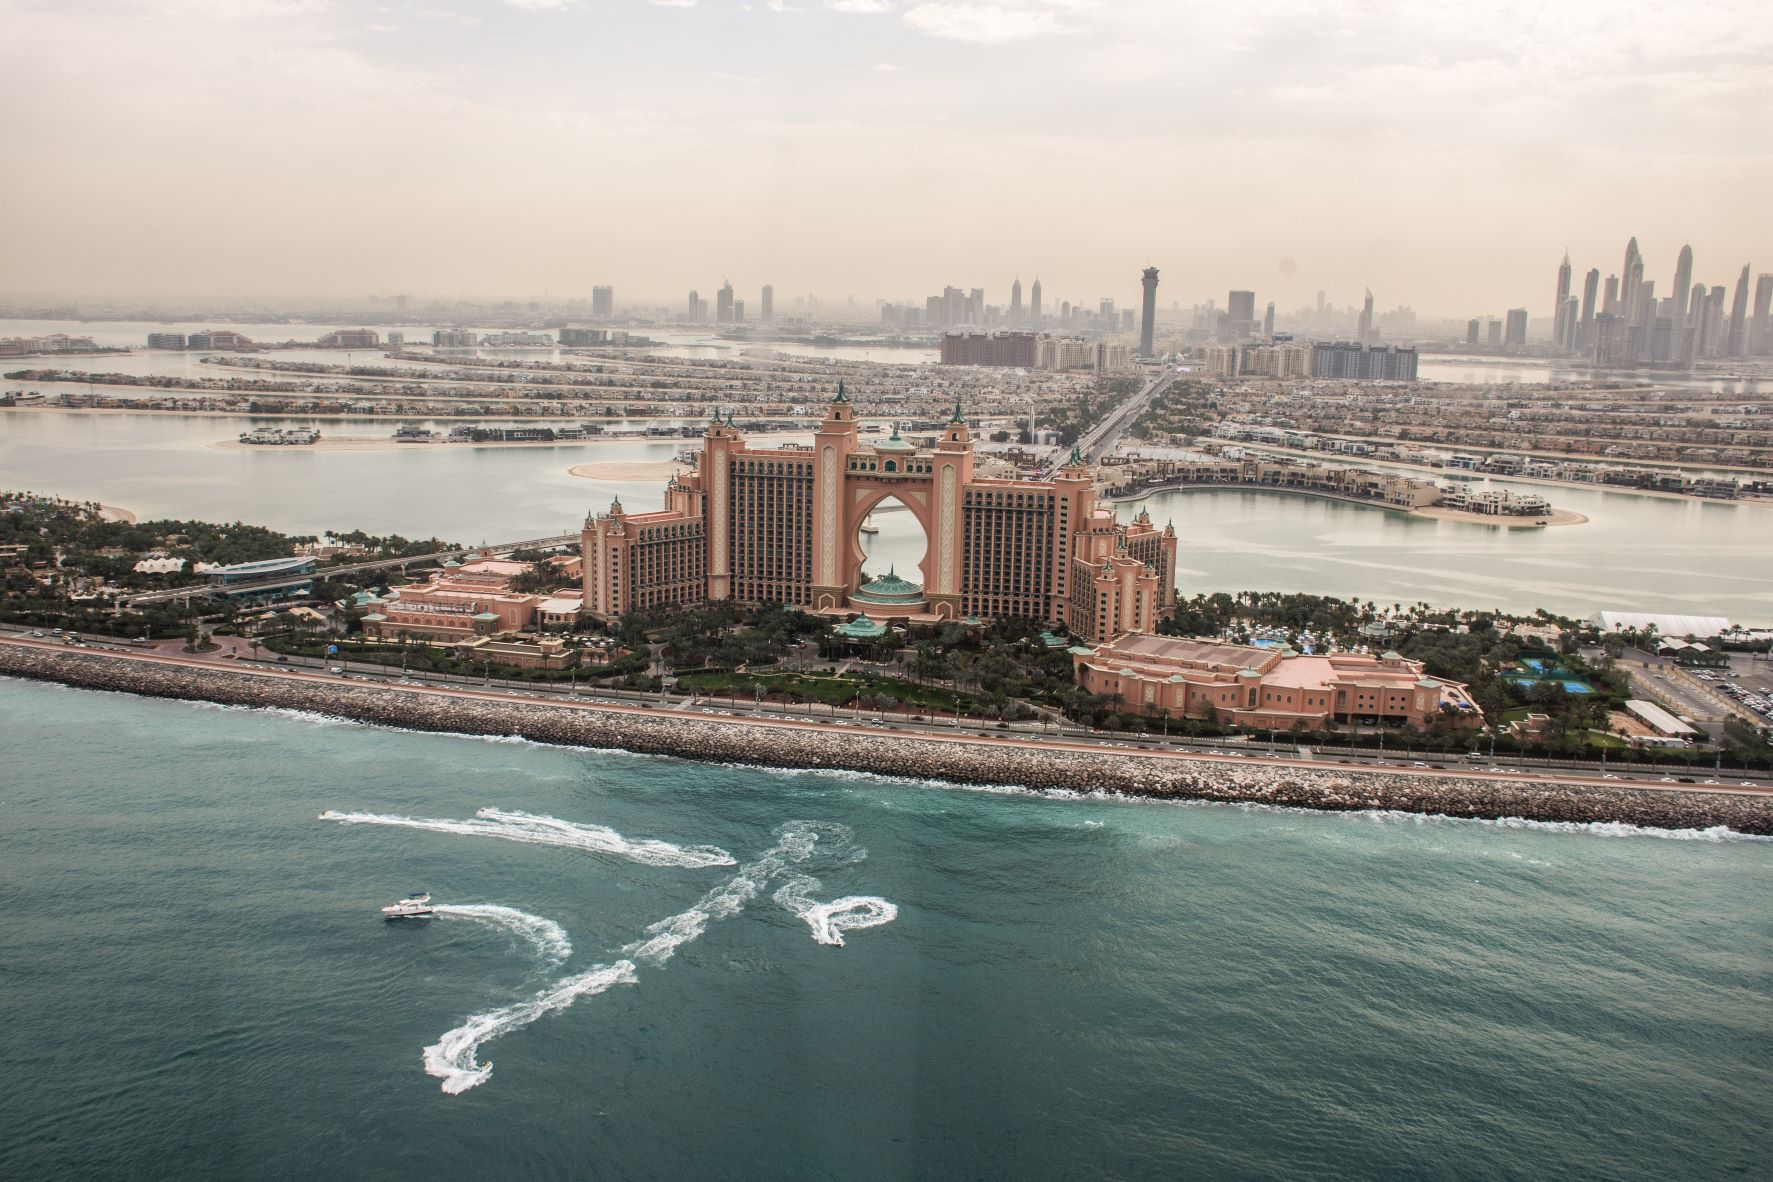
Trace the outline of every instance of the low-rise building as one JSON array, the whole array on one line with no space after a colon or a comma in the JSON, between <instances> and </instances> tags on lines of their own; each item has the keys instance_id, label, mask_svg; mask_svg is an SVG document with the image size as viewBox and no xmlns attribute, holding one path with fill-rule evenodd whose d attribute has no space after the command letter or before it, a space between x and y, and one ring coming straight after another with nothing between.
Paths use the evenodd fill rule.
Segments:
<instances>
[{"instance_id":1,"label":"low-rise building","mask_svg":"<svg viewBox=\"0 0 1773 1182\"><path fill-rule=\"evenodd\" d=\"M1181 718L1212 719L1257 728L1318 730L1337 725L1425 725L1439 718L1476 726L1483 716L1464 685L1426 675L1422 664L1390 651L1379 657L1355 653L1301 655L1292 651L1143 634L1128 634L1106 644L1071 649L1078 686L1090 692L1114 697L1124 710Z\"/></svg>"},{"instance_id":2,"label":"low-rise building","mask_svg":"<svg viewBox=\"0 0 1773 1182\"><path fill-rule=\"evenodd\" d=\"M568 647L564 640L554 637L532 639L496 639L480 636L454 645L456 655L465 661L520 668L563 669L580 665L579 649Z\"/></svg>"},{"instance_id":3,"label":"low-rise building","mask_svg":"<svg viewBox=\"0 0 1773 1182\"><path fill-rule=\"evenodd\" d=\"M366 328L342 329L322 335L318 341L318 347L338 349L375 348L380 347L381 341L378 333L374 330Z\"/></svg>"},{"instance_id":4,"label":"low-rise building","mask_svg":"<svg viewBox=\"0 0 1773 1182\"><path fill-rule=\"evenodd\" d=\"M372 604L362 623L366 640L406 639L428 643L457 643L479 637L493 637L533 629L544 596L509 591L511 578L530 569L527 563L479 560L461 565L448 563L426 583L394 587Z\"/></svg>"}]
</instances>

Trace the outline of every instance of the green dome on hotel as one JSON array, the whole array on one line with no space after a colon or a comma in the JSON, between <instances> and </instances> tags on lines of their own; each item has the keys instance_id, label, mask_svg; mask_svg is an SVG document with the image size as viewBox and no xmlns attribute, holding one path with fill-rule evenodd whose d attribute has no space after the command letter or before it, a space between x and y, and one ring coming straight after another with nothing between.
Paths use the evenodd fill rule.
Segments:
<instances>
[{"instance_id":1,"label":"green dome on hotel","mask_svg":"<svg viewBox=\"0 0 1773 1182\"><path fill-rule=\"evenodd\" d=\"M912 443L903 439L900 433L899 426L895 421L891 436L886 440L874 445L873 449L876 453L897 452L911 452L916 450L916 446Z\"/></svg>"},{"instance_id":2,"label":"green dome on hotel","mask_svg":"<svg viewBox=\"0 0 1773 1182\"><path fill-rule=\"evenodd\" d=\"M838 634L848 639L859 639L864 640L878 638L887 632L886 626L870 619L865 613L835 629Z\"/></svg>"},{"instance_id":3,"label":"green dome on hotel","mask_svg":"<svg viewBox=\"0 0 1773 1182\"><path fill-rule=\"evenodd\" d=\"M921 586L898 577L894 571L890 570L888 574L869 581L850 596L851 601L890 608L913 609L922 605L926 599Z\"/></svg>"}]
</instances>

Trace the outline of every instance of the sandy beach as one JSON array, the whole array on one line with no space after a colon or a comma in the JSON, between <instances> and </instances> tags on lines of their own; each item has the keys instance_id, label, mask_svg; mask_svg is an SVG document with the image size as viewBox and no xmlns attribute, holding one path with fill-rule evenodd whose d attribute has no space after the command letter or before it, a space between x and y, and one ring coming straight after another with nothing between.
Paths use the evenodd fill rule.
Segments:
<instances>
[{"instance_id":1,"label":"sandy beach","mask_svg":"<svg viewBox=\"0 0 1773 1182\"><path fill-rule=\"evenodd\" d=\"M1512 529L1584 524L1590 520L1587 516L1573 510L1555 508L1545 514L1526 516L1484 514L1435 506L1413 509L1413 515L1444 520L1499 526Z\"/></svg>"},{"instance_id":2,"label":"sandy beach","mask_svg":"<svg viewBox=\"0 0 1773 1182\"><path fill-rule=\"evenodd\" d=\"M676 475L690 471L687 465L671 461L650 462L644 461L603 461L576 466L568 470L572 476L594 480L667 480Z\"/></svg>"},{"instance_id":3,"label":"sandy beach","mask_svg":"<svg viewBox=\"0 0 1773 1182\"><path fill-rule=\"evenodd\" d=\"M1142 489L1134 495L1105 498L1116 503L1141 501L1156 492L1200 490L1230 490L1297 494L1426 518L1513 528L1534 528L1588 523L1589 517L1573 510L1553 509L1545 514L1523 517L1484 514L1438 507L1409 508L1380 501L1315 489L1279 487L1266 485L1211 483L1165 483Z\"/></svg>"}]
</instances>

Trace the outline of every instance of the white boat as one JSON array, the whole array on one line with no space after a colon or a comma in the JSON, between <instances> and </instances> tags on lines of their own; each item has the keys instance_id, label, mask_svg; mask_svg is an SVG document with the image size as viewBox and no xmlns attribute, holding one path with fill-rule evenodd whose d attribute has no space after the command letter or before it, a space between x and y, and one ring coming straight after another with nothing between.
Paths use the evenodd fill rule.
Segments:
<instances>
[{"instance_id":1,"label":"white boat","mask_svg":"<svg viewBox=\"0 0 1773 1182\"><path fill-rule=\"evenodd\" d=\"M872 521L872 516L864 520L858 528L860 533L872 535L878 534L879 528Z\"/></svg>"},{"instance_id":2,"label":"white boat","mask_svg":"<svg viewBox=\"0 0 1773 1182\"><path fill-rule=\"evenodd\" d=\"M415 892L395 903L384 907L380 910L389 921L409 918L428 918L434 916L434 911L430 904L431 896L424 892Z\"/></svg>"}]
</instances>

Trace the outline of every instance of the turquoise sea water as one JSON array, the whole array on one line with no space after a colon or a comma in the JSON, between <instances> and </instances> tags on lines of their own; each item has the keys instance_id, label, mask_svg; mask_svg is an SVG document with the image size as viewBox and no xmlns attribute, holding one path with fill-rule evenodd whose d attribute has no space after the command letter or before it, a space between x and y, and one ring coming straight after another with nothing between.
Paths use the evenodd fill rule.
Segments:
<instances>
[{"instance_id":1,"label":"turquoise sea water","mask_svg":"<svg viewBox=\"0 0 1773 1182\"><path fill-rule=\"evenodd\" d=\"M810 773L792 774L372 728L291 714L210 708L0 680L0 1030L0 1178L1110 1178L1736 1178L1762 1175L1773 1156L1773 842L1030 796ZM427 1070L423 1051L478 1014L497 1033L470 1062L491 1072L455 1095ZM842 931L842 947L815 942L809 903L870 896L898 908L890 923ZM425 924L382 923L377 907L421 887L457 910ZM318 820L324 810L466 822L487 808L504 811L447 829Z\"/></svg>"}]
</instances>

